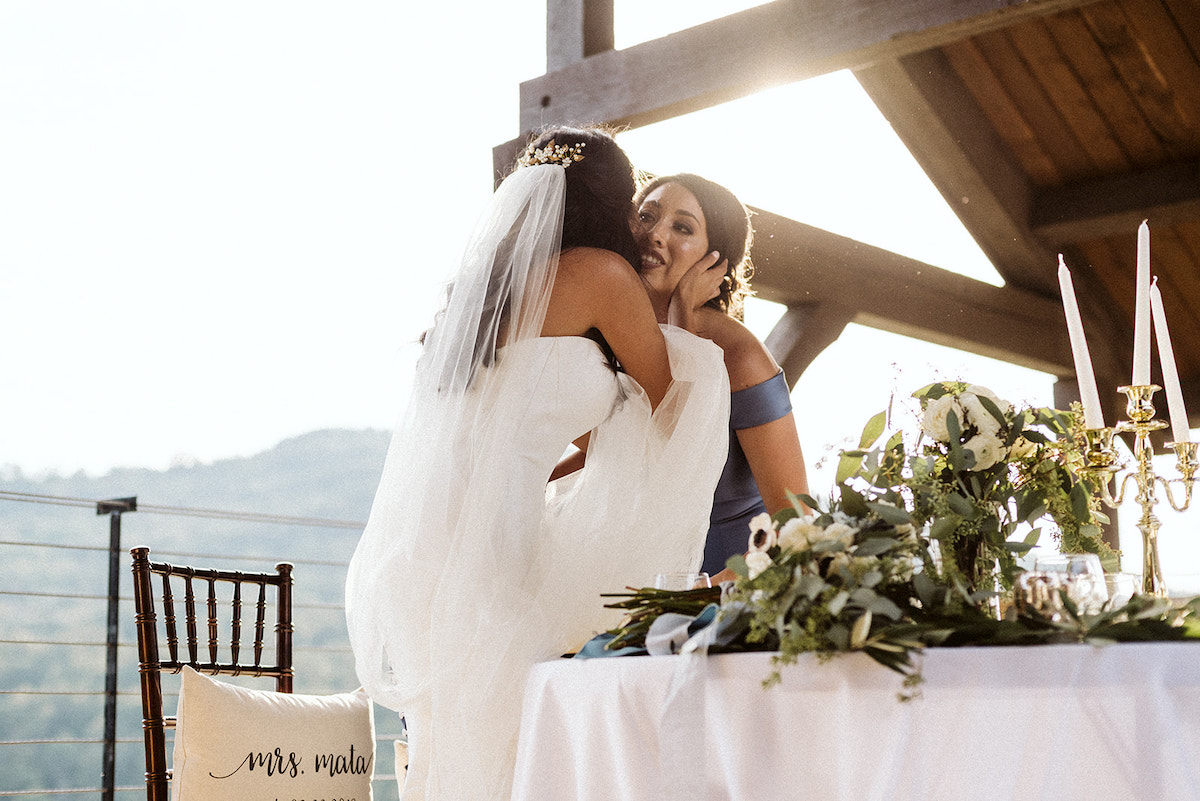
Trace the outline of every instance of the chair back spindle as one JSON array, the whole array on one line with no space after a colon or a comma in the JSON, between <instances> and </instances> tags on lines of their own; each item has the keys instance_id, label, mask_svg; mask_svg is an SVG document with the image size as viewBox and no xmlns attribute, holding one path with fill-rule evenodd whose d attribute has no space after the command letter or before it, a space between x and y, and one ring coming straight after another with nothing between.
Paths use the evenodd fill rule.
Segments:
<instances>
[{"instance_id":1,"label":"chair back spindle","mask_svg":"<svg viewBox=\"0 0 1200 801\"><path fill-rule=\"evenodd\" d=\"M141 547L131 550L143 719L147 796L148 801L168 801L171 772L167 764L165 729L174 727L174 718L163 715L162 672L179 673L185 665L209 675L247 675L274 679L276 692L293 692L292 564L279 563L274 573L204 569L149 561L149 548ZM255 609L254 641L251 649L242 648L242 586L250 583L258 587ZM200 660L195 581L203 582L208 641L207 661ZM180 660L175 601L174 583L183 583L187 660ZM274 588L275 640L273 662L264 662L264 636L271 589ZM220 603L223 588L231 595L226 659L222 658ZM157 599L154 593L154 575L161 578L161 595ZM159 608L162 612L161 631L166 648L165 655L160 649ZM254 655L252 661L243 664L241 656L248 649Z\"/></svg>"}]
</instances>

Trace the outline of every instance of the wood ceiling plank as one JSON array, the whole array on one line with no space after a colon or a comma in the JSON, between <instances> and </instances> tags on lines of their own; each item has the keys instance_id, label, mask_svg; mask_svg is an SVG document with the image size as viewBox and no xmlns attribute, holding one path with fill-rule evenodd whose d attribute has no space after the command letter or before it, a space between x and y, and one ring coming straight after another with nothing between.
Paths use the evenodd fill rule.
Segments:
<instances>
[{"instance_id":1,"label":"wood ceiling plank","mask_svg":"<svg viewBox=\"0 0 1200 801\"><path fill-rule=\"evenodd\" d=\"M614 49L614 13L613 0L547 0L547 71L552 72L593 55Z\"/></svg>"},{"instance_id":2,"label":"wood ceiling plank","mask_svg":"<svg viewBox=\"0 0 1200 801\"><path fill-rule=\"evenodd\" d=\"M1176 348L1185 351L1179 355L1189 363L1189 372L1194 372L1200 365L1200 323L1199 309L1189 299L1200 297L1200 272L1196 268L1194 241L1190 242L1183 232L1189 228L1151 225L1151 259L1152 273L1158 277L1173 335L1177 324L1188 333L1183 343L1193 345L1188 348Z\"/></svg>"},{"instance_id":3,"label":"wood ceiling plank","mask_svg":"<svg viewBox=\"0 0 1200 801\"><path fill-rule=\"evenodd\" d=\"M1191 51L1196 54L1200 54L1200 4L1192 0L1170 0L1166 4L1167 10L1173 19L1181 34Z\"/></svg>"},{"instance_id":4,"label":"wood ceiling plank","mask_svg":"<svg viewBox=\"0 0 1200 801\"><path fill-rule=\"evenodd\" d=\"M1180 124L1187 132L1181 141L1174 144L1183 146L1183 150L1174 150L1175 156L1194 152L1200 125L1200 95L1194 88L1200 85L1200 65L1172 16L1160 0L1119 0L1135 36L1144 43L1143 48L1153 68L1161 74L1163 82L1170 94L1171 104L1179 119Z\"/></svg>"},{"instance_id":5,"label":"wood ceiling plank","mask_svg":"<svg viewBox=\"0 0 1200 801\"><path fill-rule=\"evenodd\" d=\"M1015 43L1016 36L1013 30L1000 30L975 37L981 51L1002 83L1007 87L1013 103L1034 133L1035 140L1055 165L1064 182L1095 175L1091 163L1072 136L1066 133L1065 121L1031 71Z\"/></svg>"},{"instance_id":6,"label":"wood ceiling plank","mask_svg":"<svg viewBox=\"0 0 1200 801\"><path fill-rule=\"evenodd\" d=\"M1095 40L1093 33L1079 11L1070 11L1047 21L1047 27L1063 56L1067 60L1096 105L1100 109L1113 136L1135 166L1146 167L1161 163L1165 152L1159 139L1153 132L1108 58Z\"/></svg>"},{"instance_id":7,"label":"wood ceiling plank","mask_svg":"<svg viewBox=\"0 0 1200 801\"><path fill-rule=\"evenodd\" d=\"M1045 22L1038 20L1022 24L1009 38L1018 53L1060 116L1063 133L1069 130L1075 141L1091 162L1093 175L1125 171L1131 166L1129 158L1116 142L1104 116L1059 47Z\"/></svg>"},{"instance_id":8,"label":"wood ceiling plank","mask_svg":"<svg viewBox=\"0 0 1200 801\"><path fill-rule=\"evenodd\" d=\"M950 64L974 97L994 128L1035 185L1042 186L1058 183L1062 178L1053 162L1038 142L1035 135L973 39L965 39L945 46L943 50Z\"/></svg>"},{"instance_id":9,"label":"wood ceiling plank","mask_svg":"<svg viewBox=\"0 0 1200 801\"><path fill-rule=\"evenodd\" d=\"M1168 153L1189 139L1192 134L1187 125L1182 123L1176 108L1173 91L1166 84L1163 76L1148 59L1144 44L1139 40L1129 19L1122 8L1115 2L1103 2L1084 8L1081 12L1097 41L1108 56L1145 119Z\"/></svg>"}]
</instances>

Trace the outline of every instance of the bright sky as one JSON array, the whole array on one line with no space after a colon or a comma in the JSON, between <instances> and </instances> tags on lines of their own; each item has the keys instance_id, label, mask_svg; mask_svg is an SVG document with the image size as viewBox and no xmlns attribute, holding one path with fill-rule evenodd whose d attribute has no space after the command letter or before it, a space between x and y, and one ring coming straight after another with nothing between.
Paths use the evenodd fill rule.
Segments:
<instances>
[{"instance_id":1,"label":"bright sky","mask_svg":"<svg viewBox=\"0 0 1200 801\"><path fill-rule=\"evenodd\" d=\"M545 0L406 3L372 0L335 4L313 0L207 0L200 4L140 0L8 0L0 5L0 317L4 368L0 394L0 463L26 472L101 473L120 465L156 468L256 453L290 436L325 427L391 427L399 414L414 337L427 326L465 231L491 190L491 147L518 134L518 83L544 73ZM994 271L849 74L834 74L625 134L621 141L638 165L659 173L688 169L727 184L749 203L983 280L1000 283ZM1051 376L852 325L801 377L794 399L816 491L828 487L834 455L889 398L940 378L967 378L1015 401L1051 402ZM753 4L743 0L617 0L617 45L622 48ZM756 303L748 320L764 337L780 310Z\"/></svg>"}]
</instances>

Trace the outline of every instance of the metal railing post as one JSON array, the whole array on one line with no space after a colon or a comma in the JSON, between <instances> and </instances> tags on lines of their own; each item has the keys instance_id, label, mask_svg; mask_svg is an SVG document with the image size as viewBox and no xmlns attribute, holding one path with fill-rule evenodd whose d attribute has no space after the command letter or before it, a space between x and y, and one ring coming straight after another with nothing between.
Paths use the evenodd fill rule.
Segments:
<instances>
[{"instance_id":1,"label":"metal railing post","mask_svg":"<svg viewBox=\"0 0 1200 801\"><path fill-rule=\"evenodd\" d=\"M102 775L102 801L113 801L115 791L117 686L119 614L119 593L121 568L121 513L136 511L137 505L136 496L97 502L96 515L108 515L110 519L108 592L107 605L106 667L103 764Z\"/></svg>"}]
</instances>

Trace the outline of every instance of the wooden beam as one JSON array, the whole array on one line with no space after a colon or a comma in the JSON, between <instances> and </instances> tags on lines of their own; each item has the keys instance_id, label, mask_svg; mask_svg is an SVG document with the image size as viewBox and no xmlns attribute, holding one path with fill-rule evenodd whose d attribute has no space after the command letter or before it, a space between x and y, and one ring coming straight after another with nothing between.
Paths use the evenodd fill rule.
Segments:
<instances>
[{"instance_id":1,"label":"wooden beam","mask_svg":"<svg viewBox=\"0 0 1200 801\"><path fill-rule=\"evenodd\" d=\"M1006 282L1047 295L1056 294L1055 253L1033 234L1028 225L1033 203L1033 188L991 126L984 113L940 51L932 51L886 61L856 72L855 76L980 247Z\"/></svg>"},{"instance_id":2,"label":"wooden beam","mask_svg":"<svg viewBox=\"0 0 1200 801\"><path fill-rule=\"evenodd\" d=\"M755 215L754 284L757 296L792 307L820 304L847 309L855 322L1062 376L1073 376L1074 368L1060 302L1055 298L1011 287L997 287L764 211Z\"/></svg>"},{"instance_id":3,"label":"wooden beam","mask_svg":"<svg viewBox=\"0 0 1200 801\"><path fill-rule=\"evenodd\" d=\"M554 72L587 58L614 49L614 17L613 0L547 0L547 72Z\"/></svg>"},{"instance_id":4,"label":"wooden beam","mask_svg":"<svg viewBox=\"0 0 1200 801\"><path fill-rule=\"evenodd\" d=\"M1045 188L1036 193L1031 214L1033 230L1046 241L1058 245L1126 233L1137 228L1141 221L1148 218L1159 226L1200 219L1200 162L1190 160L1131 173L1058 187Z\"/></svg>"},{"instance_id":5,"label":"wooden beam","mask_svg":"<svg viewBox=\"0 0 1200 801\"><path fill-rule=\"evenodd\" d=\"M844 68L862 68L882 58L895 58L1013 23L1020 19L1053 13L1083 4L1086 0L909 0L840 0L836 3L813 0L778 0L619 51L606 51L560 67L520 85L522 134L549 124L599 122L640 126L714 105L773 86L797 81Z\"/></svg>"},{"instance_id":6,"label":"wooden beam","mask_svg":"<svg viewBox=\"0 0 1200 801\"><path fill-rule=\"evenodd\" d=\"M784 372L788 385L793 388L800 377L814 359L840 336L847 324L853 320L854 309L831 302L823 302L790 306L768 335L764 344Z\"/></svg>"}]
</instances>

